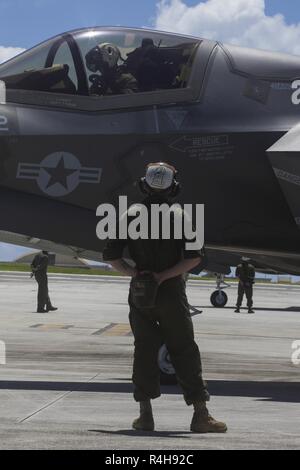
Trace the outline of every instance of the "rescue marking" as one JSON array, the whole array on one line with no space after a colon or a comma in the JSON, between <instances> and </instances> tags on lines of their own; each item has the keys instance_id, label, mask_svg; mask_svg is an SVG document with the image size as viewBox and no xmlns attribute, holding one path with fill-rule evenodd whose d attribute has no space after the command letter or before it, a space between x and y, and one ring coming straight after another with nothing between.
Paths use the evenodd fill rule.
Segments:
<instances>
[{"instance_id":1,"label":"rescue marking","mask_svg":"<svg viewBox=\"0 0 300 470\"><path fill-rule=\"evenodd\" d=\"M235 146L230 144L230 136L225 134L220 135L211 135L189 136L184 136L169 144L169 148L178 152L185 154L190 158L200 161L215 161L224 160L232 156L235 150Z\"/></svg>"},{"instance_id":2,"label":"rescue marking","mask_svg":"<svg viewBox=\"0 0 300 470\"><path fill-rule=\"evenodd\" d=\"M169 147L181 152L185 152L192 149L199 149L204 147L225 146L229 144L229 136L224 134L225 135L219 135L197 136L186 136L182 137L171 143Z\"/></svg>"}]
</instances>

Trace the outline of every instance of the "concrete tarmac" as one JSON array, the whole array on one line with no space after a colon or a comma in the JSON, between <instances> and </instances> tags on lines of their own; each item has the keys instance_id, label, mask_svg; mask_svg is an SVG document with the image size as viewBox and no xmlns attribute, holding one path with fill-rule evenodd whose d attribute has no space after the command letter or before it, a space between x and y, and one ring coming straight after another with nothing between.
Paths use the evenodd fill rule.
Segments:
<instances>
[{"instance_id":1,"label":"concrete tarmac","mask_svg":"<svg viewBox=\"0 0 300 470\"><path fill-rule=\"evenodd\" d=\"M0 449L89 449L124 450L143 449L172 450L233 449L300 449L300 366L292 362L292 344L298 339L300 348L300 286L255 285L254 297L255 315L248 315L246 309L239 314L234 312L237 290L236 284L226 290L230 300L225 308L218 309L211 307L209 298L214 289L214 283L189 281L187 290L190 305L202 307L203 314L193 317L196 339L202 355L204 375L208 382L211 398L209 409L213 416L228 423L228 432L224 435L197 435L189 432L192 409L186 406L177 387L162 387L162 396L153 403L157 431L150 433L135 432L131 428L131 423L138 413L138 407L132 397L131 373L133 350L133 340L128 323L128 280L120 278L60 275L49 275L50 292L53 304L59 307L58 312L43 314L35 313L37 287L35 281L29 279L28 274L1 272L0 277L0 340L6 344L6 364L0 364Z\"/></svg>"}]
</instances>

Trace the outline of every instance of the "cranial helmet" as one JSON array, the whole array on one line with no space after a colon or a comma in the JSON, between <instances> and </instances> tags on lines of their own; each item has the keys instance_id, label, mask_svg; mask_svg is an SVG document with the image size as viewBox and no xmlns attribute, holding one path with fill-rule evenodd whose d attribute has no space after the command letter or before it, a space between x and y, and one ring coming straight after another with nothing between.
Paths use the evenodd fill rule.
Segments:
<instances>
[{"instance_id":1,"label":"cranial helmet","mask_svg":"<svg viewBox=\"0 0 300 470\"><path fill-rule=\"evenodd\" d=\"M179 193L180 187L179 183L176 179L177 172L175 168L167 163L163 162L157 162L155 163L151 163L147 165L145 177L141 178L140 183L140 187L143 193L152 194L166 194L175 197Z\"/></svg>"},{"instance_id":2,"label":"cranial helmet","mask_svg":"<svg viewBox=\"0 0 300 470\"><path fill-rule=\"evenodd\" d=\"M113 69L116 67L121 56L120 50L114 44L108 43L103 43L96 46L92 49L86 54L86 63L87 67L90 71L95 72L99 71L102 72L108 69Z\"/></svg>"}]
</instances>

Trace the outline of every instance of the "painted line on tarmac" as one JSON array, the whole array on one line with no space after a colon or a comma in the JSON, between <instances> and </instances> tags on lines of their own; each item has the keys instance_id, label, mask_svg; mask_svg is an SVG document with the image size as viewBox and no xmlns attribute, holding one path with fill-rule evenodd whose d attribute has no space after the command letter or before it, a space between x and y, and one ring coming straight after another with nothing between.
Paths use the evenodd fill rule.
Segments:
<instances>
[{"instance_id":1,"label":"painted line on tarmac","mask_svg":"<svg viewBox=\"0 0 300 470\"><path fill-rule=\"evenodd\" d=\"M109 329L115 326L117 324L115 323L110 323L110 324L103 328L98 330L91 335L100 335L102 334Z\"/></svg>"},{"instance_id":2,"label":"painted line on tarmac","mask_svg":"<svg viewBox=\"0 0 300 470\"><path fill-rule=\"evenodd\" d=\"M130 326L128 324L124 324L120 323L121 324L117 324L111 328L106 330L103 334L105 336L128 336L131 332Z\"/></svg>"},{"instance_id":3,"label":"painted line on tarmac","mask_svg":"<svg viewBox=\"0 0 300 470\"><path fill-rule=\"evenodd\" d=\"M30 328L34 328L45 331L63 329L69 329L74 327L74 325L64 324L38 324L30 326Z\"/></svg>"},{"instance_id":4,"label":"painted line on tarmac","mask_svg":"<svg viewBox=\"0 0 300 470\"><path fill-rule=\"evenodd\" d=\"M93 335L112 336L130 336L132 335L130 326L126 323L110 323L110 324L103 328L93 333Z\"/></svg>"},{"instance_id":5,"label":"painted line on tarmac","mask_svg":"<svg viewBox=\"0 0 300 470\"><path fill-rule=\"evenodd\" d=\"M98 330L93 332L92 335L101 336L99 335L106 336L132 336L130 325L127 323L111 323ZM75 325L67 324L50 324L39 323L35 324L29 326L29 328L33 328L37 330L44 331L54 331L60 330L81 329L81 327L76 327ZM94 327L87 327L84 329L90 330L94 330Z\"/></svg>"},{"instance_id":6,"label":"painted line on tarmac","mask_svg":"<svg viewBox=\"0 0 300 470\"><path fill-rule=\"evenodd\" d=\"M18 421L18 424L21 424L33 417L37 415L39 413L45 410L55 404L59 401L63 399L67 396L74 392L74 390L71 390L63 394L54 400L53 400L45 405L34 412L28 415L24 418ZM89 383L90 383L99 376L101 372L98 372L97 374L92 377L87 381L80 383L78 383L78 387L76 387L76 392L80 391L80 387L82 387Z\"/></svg>"}]
</instances>

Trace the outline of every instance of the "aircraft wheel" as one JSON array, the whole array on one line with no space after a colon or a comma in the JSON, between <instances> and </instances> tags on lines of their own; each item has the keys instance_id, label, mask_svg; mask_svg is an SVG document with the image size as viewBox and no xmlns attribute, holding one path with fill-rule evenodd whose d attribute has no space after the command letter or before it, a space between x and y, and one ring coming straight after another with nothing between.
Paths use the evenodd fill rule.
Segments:
<instances>
[{"instance_id":1,"label":"aircraft wheel","mask_svg":"<svg viewBox=\"0 0 300 470\"><path fill-rule=\"evenodd\" d=\"M210 298L211 303L214 307L219 308L220 308L224 307L227 303L228 299L227 294L223 291L218 291L218 290L213 292Z\"/></svg>"},{"instance_id":2,"label":"aircraft wheel","mask_svg":"<svg viewBox=\"0 0 300 470\"><path fill-rule=\"evenodd\" d=\"M171 361L167 348L165 344L163 344L160 349L158 355L158 362L160 370L160 381L162 385L173 385L177 384L177 378L175 372L175 370Z\"/></svg>"}]
</instances>

